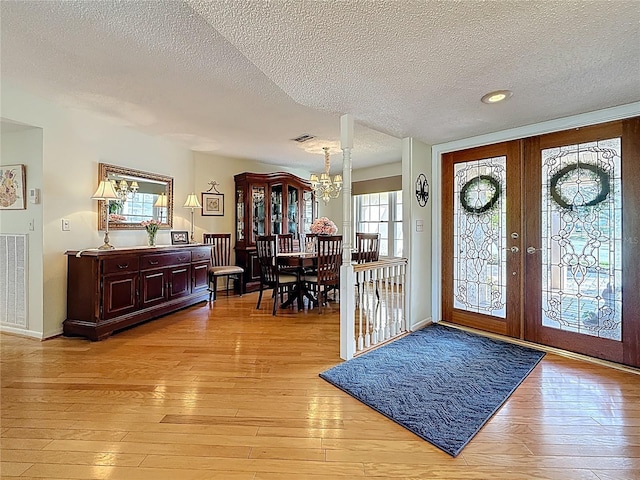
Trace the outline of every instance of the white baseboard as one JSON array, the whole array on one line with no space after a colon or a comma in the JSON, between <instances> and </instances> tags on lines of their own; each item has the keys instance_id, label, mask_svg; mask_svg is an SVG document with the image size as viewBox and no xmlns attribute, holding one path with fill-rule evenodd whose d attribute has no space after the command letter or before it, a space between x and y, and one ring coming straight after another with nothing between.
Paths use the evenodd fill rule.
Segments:
<instances>
[{"instance_id":1,"label":"white baseboard","mask_svg":"<svg viewBox=\"0 0 640 480\"><path fill-rule=\"evenodd\" d=\"M0 332L13 334L26 337L34 338L39 340L43 340L45 338L41 332L37 332L11 326L2 324L4 325L0 325Z\"/></svg>"},{"instance_id":2,"label":"white baseboard","mask_svg":"<svg viewBox=\"0 0 640 480\"><path fill-rule=\"evenodd\" d=\"M54 331L45 333L43 334L42 339L44 340L60 336L64 333L63 332L62 328L59 328Z\"/></svg>"},{"instance_id":3,"label":"white baseboard","mask_svg":"<svg viewBox=\"0 0 640 480\"><path fill-rule=\"evenodd\" d=\"M414 324L409 327L410 332L411 331L415 331L420 329L432 323L433 323L432 318L433 317L429 317Z\"/></svg>"}]
</instances>

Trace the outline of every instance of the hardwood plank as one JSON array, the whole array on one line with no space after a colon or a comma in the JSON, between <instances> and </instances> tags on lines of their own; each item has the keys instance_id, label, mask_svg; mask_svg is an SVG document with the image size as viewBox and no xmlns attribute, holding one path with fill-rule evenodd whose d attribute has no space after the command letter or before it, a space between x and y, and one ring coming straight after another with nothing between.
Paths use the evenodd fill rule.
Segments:
<instances>
[{"instance_id":1,"label":"hardwood plank","mask_svg":"<svg viewBox=\"0 0 640 480\"><path fill-rule=\"evenodd\" d=\"M0 451L7 449L39 450L43 449L53 441L49 439L16 438L12 438L5 436L3 431L3 436L0 440Z\"/></svg>"},{"instance_id":2,"label":"hardwood plank","mask_svg":"<svg viewBox=\"0 0 640 480\"><path fill-rule=\"evenodd\" d=\"M12 428L2 435L8 439L66 439L89 440L93 440L116 441L121 439L126 435L126 431L112 431L90 430L77 429L67 430L51 428Z\"/></svg>"},{"instance_id":3,"label":"hardwood plank","mask_svg":"<svg viewBox=\"0 0 640 480\"><path fill-rule=\"evenodd\" d=\"M221 471L211 472L205 477L200 469L178 469L131 467L105 466L89 466L46 464L35 464L25 471L24 475L53 480L63 479L86 480L174 480L200 480L204 478L212 480L253 480L254 473Z\"/></svg>"},{"instance_id":4,"label":"hardwood plank","mask_svg":"<svg viewBox=\"0 0 640 480\"><path fill-rule=\"evenodd\" d=\"M163 456L148 455L144 461L142 467L167 468L184 468L188 466L204 470L217 470L221 469L238 472L242 471L253 472L261 471L266 472L290 472L294 471L302 473L322 474L328 477L337 476L362 477L364 472L363 464L355 462L328 462L272 459L254 459L232 460L209 457L193 457L185 456L174 458Z\"/></svg>"},{"instance_id":5,"label":"hardwood plank","mask_svg":"<svg viewBox=\"0 0 640 480\"><path fill-rule=\"evenodd\" d=\"M30 468L33 464L29 462L25 463L13 462L8 461L4 460L0 464L0 478L21 477L24 472Z\"/></svg>"},{"instance_id":6,"label":"hardwood plank","mask_svg":"<svg viewBox=\"0 0 640 480\"><path fill-rule=\"evenodd\" d=\"M53 451L45 450L38 451L12 450L8 449L2 451L2 461L30 463L36 464L39 463L72 465L97 465L120 466L136 466L140 465L146 455L128 453L108 452L90 452L90 453L70 451Z\"/></svg>"},{"instance_id":7,"label":"hardwood plank","mask_svg":"<svg viewBox=\"0 0 640 480\"><path fill-rule=\"evenodd\" d=\"M321 449L283 448L276 448L262 447L260 448L252 448L249 458L254 459L266 459L289 460L294 460L325 461L325 451Z\"/></svg>"},{"instance_id":8,"label":"hardwood plank","mask_svg":"<svg viewBox=\"0 0 640 480\"><path fill-rule=\"evenodd\" d=\"M112 442L65 440L53 440L43 449L49 451L101 452L118 452L125 451L129 453L167 455L178 455L211 456L233 458L248 458L251 452L251 447L245 446L225 446L205 444L188 444L160 443Z\"/></svg>"}]
</instances>

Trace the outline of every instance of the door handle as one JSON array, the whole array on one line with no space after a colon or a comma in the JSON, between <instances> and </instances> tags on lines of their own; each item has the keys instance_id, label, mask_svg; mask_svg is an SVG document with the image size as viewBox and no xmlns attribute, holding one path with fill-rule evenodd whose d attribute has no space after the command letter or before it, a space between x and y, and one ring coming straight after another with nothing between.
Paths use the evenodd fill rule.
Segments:
<instances>
[{"instance_id":1,"label":"door handle","mask_svg":"<svg viewBox=\"0 0 640 480\"><path fill-rule=\"evenodd\" d=\"M536 248L532 246L529 246L526 251L528 254L532 254L536 252L536 251L540 251L543 249L539 248Z\"/></svg>"},{"instance_id":2,"label":"door handle","mask_svg":"<svg viewBox=\"0 0 640 480\"><path fill-rule=\"evenodd\" d=\"M511 251L513 253L518 253L520 251L519 247L515 246L511 246L513 247L506 247L503 249Z\"/></svg>"}]
</instances>

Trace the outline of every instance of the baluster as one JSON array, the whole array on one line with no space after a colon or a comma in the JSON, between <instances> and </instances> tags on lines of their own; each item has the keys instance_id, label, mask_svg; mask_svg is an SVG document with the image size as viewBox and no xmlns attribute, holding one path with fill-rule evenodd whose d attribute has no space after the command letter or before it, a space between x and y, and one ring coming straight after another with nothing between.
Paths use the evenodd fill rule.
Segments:
<instances>
[{"instance_id":1,"label":"baluster","mask_svg":"<svg viewBox=\"0 0 640 480\"><path fill-rule=\"evenodd\" d=\"M383 339L382 322L382 311L380 302L378 298L375 294L376 290L379 295L380 283L380 271L378 267L374 267L372 271L373 280L372 285L372 303L374 306L375 329L376 343L380 343Z\"/></svg>"},{"instance_id":2,"label":"baluster","mask_svg":"<svg viewBox=\"0 0 640 480\"><path fill-rule=\"evenodd\" d=\"M363 284L364 298L363 298L365 309L365 323L366 327L365 340L365 347L367 348L371 346L371 338L372 330L370 310L369 287L371 270L364 270L364 280Z\"/></svg>"},{"instance_id":3,"label":"baluster","mask_svg":"<svg viewBox=\"0 0 640 480\"><path fill-rule=\"evenodd\" d=\"M398 333L397 328L397 310L396 312L397 298L395 289L396 281L396 265L392 265L389 269L390 283L390 320L390 336L394 337Z\"/></svg>"},{"instance_id":4,"label":"baluster","mask_svg":"<svg viewBox=\"0 0 640 480\"><path fill-rule=\"evenodd\" d=\"M398 323L399 332L401 333L405 331L404 320L406 313L405 295L404 275L404 271L405 267L403 263L398 266L398 306L399 310Z\"/></svg>"},{"instance_id":5,"label":"baluster","mask_svg":"<svg viewBox=\"0 0 640 480\"><path fill-rule=\"evenodd\" d=\"M362 351L364 348L363 325L363 296L364 286L362 282L363 276L363 272L359 271L356 275L358 288L358 303L359 317L358 330L357 351Z\"/></svg>"},{"instance_id":6,"label":"baluster","mask_svg":"<svg viewBox=\"0 0 640 480\"><path fill-rule=\"evenodd\" d=\"M386 276L387 268L383 266L378 268L379 275L379 279L378 283L380 292L380 308L381 330L380 332L381 340L386 340L388 337L388 303L386 293Z\"/></svg>"}]
</instances>

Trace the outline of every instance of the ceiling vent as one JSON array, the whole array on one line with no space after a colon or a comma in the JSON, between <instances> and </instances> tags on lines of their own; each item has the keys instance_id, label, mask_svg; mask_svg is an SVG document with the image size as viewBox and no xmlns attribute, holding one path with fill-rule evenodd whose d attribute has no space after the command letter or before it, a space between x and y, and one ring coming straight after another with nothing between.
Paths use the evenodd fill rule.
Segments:
<instances>
[{"instance_id":1,"label":"ceiling vent","mask_svg":"<svg viewBox=\"0 0 640 480\"><path fill-rule=\"evenodd\" d=\"M315 136L308 134L303 134L291 140L298 142L299 143L303 143L312 139L316 137Z\"/></svg>"}]
</instances>

